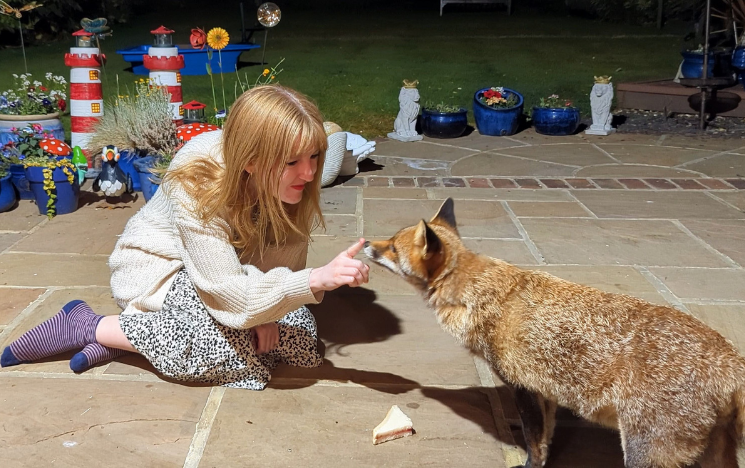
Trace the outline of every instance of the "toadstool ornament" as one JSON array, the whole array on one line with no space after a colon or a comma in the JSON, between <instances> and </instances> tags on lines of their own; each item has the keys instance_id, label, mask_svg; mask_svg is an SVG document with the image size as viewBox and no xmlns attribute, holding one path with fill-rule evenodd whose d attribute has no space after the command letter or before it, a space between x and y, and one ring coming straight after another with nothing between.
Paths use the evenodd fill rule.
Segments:
<instances>
[{"instance_id":1,"label":"toadstool ornament","mask_svg":"<svg viewBox=\"0 0 745 468\"><path fill-rule=\"evenodd\" d=\"M221 129L220 127L215 125L202 123L191 123L182 125L177 128L177 138L181 141L185 143L191 140L192 138L201 134Z\"/></svg>"},{"instance_id":2,"label":"toadstool ornament","mask_svg":"<svg viewBox=\"0 0 745 468\"><path fill-rule=\"evenodd\" d=\"M39 141L39 146L46 152L52 154L56 156L68 156L72 153L72 149L64 141L52 138L46 138Z\"/></svg>"},{"instance_id":3,"label":"toadstool ornament","mask_svg":"<svg viewBox=\"0 0 745 468\"><path fill-rule=\"evenodd\" d=\"M120 157L119 151L117 147L112 145L108 145L103 149L102 156L102 165L101 172L95 180L93 186L93 191L103 191L104 195L108 197L114 197L119 196L126 192L129 193L133 192L133 184L130 175L125 173L117 164Z\"/></svg>"}]
</instances>

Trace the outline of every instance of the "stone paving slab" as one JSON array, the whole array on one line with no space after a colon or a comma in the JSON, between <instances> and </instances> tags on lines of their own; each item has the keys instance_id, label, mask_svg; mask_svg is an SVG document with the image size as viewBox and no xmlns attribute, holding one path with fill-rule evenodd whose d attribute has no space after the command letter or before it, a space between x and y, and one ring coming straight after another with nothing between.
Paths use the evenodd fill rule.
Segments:
<instances>
[{"instance_id":1,"label":"stone paving slab","mask_svg":"<svg viewBox=\"0 0 745 468\"><path fill-rule=\"evenodd\" d=\"M361 163L361 173L365 175L388 176L446 176L450 175L450 163L441 161L415 158L389 157L377 155L372 158L374 162L370 164ZM372 166L371 170L366 166Z\"/></svg>"},{"instance_id":2,"label":"stone paving slab","mask_svg":"<svg viewBox=\"0 0 745 468\"><path fill-rule=\"evenodd\" d=\"M573 176L578 167L561 164L538 161L495 153L480 153L456 162L452 167L451 172L453 176L500 176L504 175L517 176Z\"/></svg>"},{"instance_id":3,"label":"stone paving slab","mask_svg":"<svg viewBox=\"0 0 745 468\"><path fill-rule=\"evenodd\" d=\"M392 202L386 200L372 199L365 201L364 236L391 236L404 227L413 225L423 218L428 220L435 215L442 202L435 200L404 200ZM500 205L484 201L463 201L458 203L457 216L459 231L463 236L470 237L501 238L520 238L518 231L508 214Z\"/></svg>"},{"instance_id":4,"label":"stone paving slab","mask_svg":"<svg viewBox=\"0 0 745 468\"><path fill-rule=\"evenodd\" d=\"M357 191L355 188L349 188L335 187L328 189L322 190L321 195L321 207L324 215L339 214L353 215L356 213Z\"/></svg>"},{"instance_id":5,"label":"stone paving slab","mask_svg":"<svg viewBox=\"0 0 745 468\"><path fill-rule=\"evenodd\" d=\"M727 256L741 266L745 266L745 220L681 220L681 224L693 234L718 251Z\"/></svg>"},{"instance_id":6,"label":"stone paving slab","mask_svg":"<svg viewBox=\"0 0 745 468\"><path fill-rule=\"evenodd\" d=\"M40 215L37 205L34 201L26 200L21 200L14 209L0 214L0 231L28 231L37 225L45 221L46 217Z\"/></svg>"},{"instance_id":7,"label":"stone paving slab","mask_svg":"<svg viewBox=\"0 0 745 468\"><path fill-rule=\"evenodd\" d=\"M319 380L329 380L362 384L378 384L428 386L445 386L450 385L475 386L481 384L475 368L472 356L449 335L442 331L433 314L419 296L383 295L364 288L356 288L345 293L328 293L322 304L310 307L318 323L319 337L325 345L325 362L321 367L312 369L284 367L273 374L273 379L300 378L312 381Z\"/></svg>"},{"instance_id":8,"label":"stone paving slab","mask_svg":"<svg viewBox=\"0 0 745 468\"><path fill-rule=\"evenodd\" d=\"M629 218L633 219L644 218L671 219L745 219L745 213L725 205L701 192L653 192L619 191L608 192L600 191L576 191L572 194L597 216L603 218Z\"/></svg>"},{"instance_id":9,"label":"stone paving slab","mask_svg":"<svg viewBox=\"0 0 745 468\"><path fill-rule=\"evenodd\" d=\"M582 205L576 202L530 202L510 201L508 204L517 217L548 217L563 218L568 217L572 218L581 217L593 217L592 213L588 212Z\"/></svg>"},{"instance_id":10,"label":"stone paving slab","mask_svg":"<svg viewBox=\"0 0 745 468\"><path fill-rule=\"evenodd\" d=\"M618 161L629 164L653 164L660 166L675 166L719 154L717 151L703 149L683 148L668 146L644 145L614 144L598 144L598 147L605 151Z\"/></svg>"},{"instance_id":11,"label":"stone paving slab","mask_svg":"<svg viewBox=\"0 0 745 468\"><path fill-rule=\"evenodd\" d=\"M651 272L656 276L678 297L684 301L710 300L745 301L745 269L707 269L685 268L650 268Z\"/></svg>"},{"instance_id":12,"label":"stone paving slab","mask_svg":"<svg viewBox=\"0 0 745 468\"><path fill-rule=\"evenodd\" d=\"M110 270L107 264L108 255L93 255L38 253L21 253L5 252L0 255L0 285L12 284L18 286L109 286ZM75 268L71 270L73 264Z\"/></svg>"},{"instance_id":13,"label":"stone paving slab","mask_svg":"<svg viewBox=\"0 0 745 468\"><path fill-rule=\"evenodd\" d=\"M686 169L697 171L713 177L728 177L735 175L738 177L745 177L745 154L724 154L714 158L709 159L696 163L685 165Z\"/></svg>"},{"instance_id":14,"label":"stone paving slab","mask_svg":"<svg viewBox=\"0 0 745 468\"><path fill-rule=\"evenodd\" d=\"M109 209L99 207L95 205L82 207L73 213L62 216L57 216L15 245L10 251L15 252L32 252L71 253L91 255L100 254L107 255L111 253L128 220L145 202L140 202ZM79 226L86 226L85 230L80 231Z\"/></svg>"},{"instance_id":15,"label":"stone paving slab","mask_svg":"<svg viewBox=\"0 0 745 468\"><path fill-rule=\"evenodd\" d=\"M200 466L255 466L257 460L271 460L271 466L346 467L461 466L488 467L505 467L487 397L477 389L457 389L425 388L404 393L395 390L351 387L312 387L308 388L273 388L257 393L230 389L226 391L213 425ZM416 435L372 446L372 430L382 420L392 404L397 404L413 421Z\"/></svg>"},{"instance_id":16,"label":"stone paving slab","mask_svg":"<svg viewBox=\"0 0 745 468\"><path fill-rule=\"evenodd\" d=\"M10 247L24 237L24 233L2 233L0 236L0 252L4 251Z\"/></svg>"},{"instance_id":17,"label":"stone paving slab","mask_svg":"<svg viewBox=\"0 0 745 468\"><path fill-rule=\"evenodd\" d=\"M745 192L739 191L741 192L717 192L712 195L719 198L741 210L741 211L745 212Z\"/></svg>"},{"instance_id":18,"label":"stone paving slab","mask_svg":"<svg viewBox=\"0 0 745 468\"><path fill-rule=\"evenodd\" d=\"M671 266L723 267L729 266L725 261L676 227L672 222L665 221L612 220L523 218L521 222L528 235L549 264L606 265L648 265Z\"/></svg>"},{"instance_id":19,"label":"stone paving slab","mask_svg":"<svg viewBox=\"0 0 745 468\"><path fill-rule=\"evenodd\" d=\"M595 145L583 143L560 143L558 144L547 144L541 145L541 151L537 155L534 146L521 147L492 151L492 153L514 156L531 159L537 159L544 162L548 162L579 167L592 165L607 164L617 162L604 151Z\"/></svg>"},{"instance_id":20,"label":"stone paving slab","mask_svg":"<svg viewBox=\"0 0 745 468\"><path fill-rule=\"evenodd\" d=\"M398 157L412 159L421 159L439 161L454 161L474 153L474 149L463 148L455 146L436 144L429 142L416 142L407 145L403 145L396 141L390 140L376 144L375 152L371 155L374 159L379 156Z\"/></svg>"},{"instance_id":21,"label":"stone paving slab","mask_svg":"<svg viewBox=\"0 0 745 468\"><path fill-rule=\"evenodd\" d=\"M487 190L475 188L432 188L431 191L433 199L442 200L449 198L456 200L491 200L514 201L576 201L570 194L565 191L559 191L520 189L499 189ZM459 210L460 203L456 203L456 216Z\"/></svg>"},{"instance_id":22,"label":"stone paving slab","mask_svg":"<svg viewBox=\"0 0 745 468\"><path fill-rule=\"evenodd\" d=\"M208 388L191 388L182 385L118 381L99 381L87 379L47 379L27 377L0 379L0 418L3 428L0 446L4 467L40 466L87 467L102 466L133 466L164 467L183 466L194 431L209 392Z\"/></svg>"},{"instance_id":23,"label":"stone paving slab","mask_svg":"<svg viewBox=\"0 0 745 468\"><path fill-rule=\"evenodd\" d=\"M13 289L9 288L2 288L0 291L0 325L8 325L19 314L34 301L45 292L44 288Z\"/></svg>"},{"instance_id":24,"label":"stone paving slab","mask_svg":"<svg viewBox=\"0 0 745 468\"><path fill-rule=\"evenodd\" d=\"M737 347L741 354L745 355L745 304L718 305L708 304L706 305L689 303L685 305L692 314L706 323L720 333L729 340Z\"/></svg>"}]
</instances>

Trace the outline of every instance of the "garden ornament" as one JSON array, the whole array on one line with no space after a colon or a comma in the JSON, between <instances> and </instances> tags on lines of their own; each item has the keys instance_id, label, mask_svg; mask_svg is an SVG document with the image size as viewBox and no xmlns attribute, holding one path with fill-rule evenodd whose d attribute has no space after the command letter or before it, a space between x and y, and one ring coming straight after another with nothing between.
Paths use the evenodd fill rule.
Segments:
<instances>
[{"instance_id":1,"label":"garden ornament","mask_svg":"<svg viewBox=\"0 0 745 468\"><path fill-rule=\"evenodd\" d=\"M75 39L75 46L70 48L70 52L64 55L65 65L71 68L70 75L70 105L71 143L73 147L88 148L88 144L94 132L94 128L104 114L104 108L101 75L101 69L107 59L93 41L94 33L81 29L71 34Z\"/></svg>"},{"instance_id":2,"label":"garden ornament","mask_svg":"<svg viewBox=\"0 0 745 468\"><path fill-rule=\"evenodd\" d=\"M118 148L112 145L108 145L103 149L102 156L102 165L101 172L95 180L92 187L94 191L102 191L106 197L114 197L122 195L126 192L129 193L133 192L133 183L130 175L125 173L118 165L120 154Z\"/></svg>"},{"instance_id":3,"label":"garden ornament","mask_svg":"<svg viewBox=\"0 0 745 468\"><path fill-rule=\"evenodd\" d=\"M205 31L200 28L192 28L190 36L190 43L192 48L201 50L205 47L206 41L207 36Z\"/></svg>"},{"instance_id":4,"label":"garden ornament","mask_svg":"<svg viewBox=\"0 0 745 468\"><path fill-rule=\"evenodd\" d=\"M399 99L400 109L394 123L394 132L388 133L387 137L397 140L406 142L421 140L423 137L417 133L415 128L420 108L419 101L420 96L416 87L418 83L417 79L413 81L405 80L399 94Z\"/></svg>"},{"instance_id":5,"label":"garden ornament","mask_svg":"<svg viewBox=\"0 0 745 468\"><path fill-rule=\"evenodd\" d=\"M606 136L616 131L611 127L612 116L610 111L614 92L611 80L612 76L596 76L594 85L591 91L590 96L593 124L584 132L590 135L599 135Z\"/></svg>"},{"instance_id":6,"label":"garden ornament","mask_svg":"<svg viewBox=\"0 0 745 468\"><path fill-rule=\"evenodd\" d=\"M358 163L364 159L375 150L375 146L376 142L367 141L364 137L350 132L345 132L338 124L331 122L324 122L323 126L327 136L328 146L326 153L321 181L322 186L327 186L334 182L338 176L354 176L359 172Z\"/></svg>"},{"instance_id":7,"label":"garden ornament","mask_svg":"<svg viewBox=\"0 0 745 468\"><path fill-rule=\"evenodd\" d=\"M215 125L204 123L191 123L187 124L184 124L178 127L177 128L177 137L179 141L185 143L191 140L192 138L204 133L220 130L220 127Z\"/></svg>"},{"instance_id":8,"label":"garden ornament","mask_svg":"<svg viewBox=\"0 0 745 468\"><path fill-rule=\"evenodd\" d=\"M147 55L143 55L143 66L149 70L149 77L151 85L166 87L170 97L170 107L174 122L177 126L183 124L183 104L180 69L184 68L184 56L179 53L179 49L171 42L174 31L162 26L149 32L154 36L154 44L149 47Z\"/></svg>"}]
</instances>

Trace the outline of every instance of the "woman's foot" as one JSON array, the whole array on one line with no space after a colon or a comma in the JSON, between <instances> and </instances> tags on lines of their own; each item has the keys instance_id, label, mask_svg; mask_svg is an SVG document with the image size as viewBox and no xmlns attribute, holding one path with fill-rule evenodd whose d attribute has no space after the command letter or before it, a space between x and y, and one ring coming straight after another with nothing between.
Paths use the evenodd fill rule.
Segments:
<instances>
[{"instance_id":1,"label":"woman's foot","mask_svg":"<svg viewBox=\"0 0 745 468\"><path fill-rule=\"evenodd\" d=\"M6 348L0 358L0 367L7 367L41 359L68 351L82 348L89 344L96 342L96 327L103 316L95 314L85 302L77 300L68 303L56 315L25 333Z\"/></svg>"},{"instance_id":2,"label":"woman's foot","mask_svg":"<svg viewBox=\"0 0 745 468\"><path fill-rule=\"evenodd\" d=\"M75 372L82 372L99 363L110 360L125 354L128 352L120 349L106 347L98 343L92 343L85 346L82 351L75 354L70 361L70 368Z\"/></svg>"}]
</instances>

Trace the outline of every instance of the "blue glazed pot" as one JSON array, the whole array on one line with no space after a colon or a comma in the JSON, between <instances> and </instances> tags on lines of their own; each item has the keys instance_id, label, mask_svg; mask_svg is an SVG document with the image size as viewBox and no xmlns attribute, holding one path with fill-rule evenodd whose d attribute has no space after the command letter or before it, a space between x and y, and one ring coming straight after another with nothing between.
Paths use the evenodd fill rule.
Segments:
<instances>
[{"instance_id":1,"label":"blue glazed pot","mask_svg":"<svg viewBox=\"0 0 745 468\"><path fill-rule=\"evenodd\" d=\"M152 198L160 185L160 178L149 171L155 164L155 158L152 156L145 156L134 161L133 165L138 175L142 192L146 202Z\"/></svg>"},{"instance_id":2,"label":"blue glazed pot","mask_svg":"<svg viewBox=\"0 0 745 468\"><path fill-rule=\"evenodd\" d=\"M15 142L19 139L12 133L11 128L24 128L33 124L40 124L43 130L49 133L56 139L64 141L65 137L65 133L61 121L57 118L57 114L50 114L51 118L44 116L37 116L39 119L34 119L35 116L20 116L0 115L0 147L11 141ZM21 118L26 117L22 120L17 120L14 118Z\"/></svg>"},{"instance_id":3,"label":"blue glazed pot","mask_svg":"<svg viewBox=\"0 0 745 468\"><path fill-rule=\"evenodd\" d=\"M24 166L21 164L12 164L9 169L11 174L11 180L18 194L20 200L30 200L35 198L28 181L26 177L26 172Z\"/></svg>"},{"instance_id":4,"label":"blue glazed pot","mask_svg":"<svg viewBox=\"0 0 745 468\"><path fill-rule=\"evenodd\" d=\"M9 174L4 177L0 178L0 212L4 212L8 210L13 207L16 201L16 192L11 179L11 174Z\"/></svg>"},{"instance_id":5,"label":"blue glazed pot","mask_svg":"<svg viewBox=\"0 0 745 468\"><path fill-rule=\"evenodd\" d=\"M134 192L142 191L139 173L135 168L133 163L142 157L137 153L124 150L120 152L120 158L117 164L122 170L126 174L130 175L132 182Z\"/></svg>"},{"instance_id":6,"label":"blue glazed pot","mask_svg":"<svg viewBox=\"0 0 745 468\"><path fill-rule=\"evenodd\" d=\"M56 168L52 173L52 179L55 184L55 189L53 193L56 193L55 211L55 215L59 215L71 213L77 210L80 190L78 178L74 176L74 182L70 185L67 175L61 168ZM44 176L42 167L26 167L26 176L29 182L31 190L33 191L40 214L47 215L47 207L48 197L44 189ZM77 172L73 170L75 176Z\"/></svg>"},{"instance_id":7,"label":"blue glazed pot","mask_svg":"<svg viewBox=\"0 0 745 468\"><path fill-rule=\"evenodd\" d=\"M737 70L740 83L745 87L745 46L739 46L734 49L731 60L731 66Z\"/></svg>"},{"instance_id":8,"label":"blue glazed pot","mask_svg":"<svg viewBox=\"0 0 745 468\"><path fill-rule=\"evenodd\" d=\"M452 112L448 113L433 111L426 109L422 109L421 124L422 132L427 136L433 138L456 138L462 135L467 127L467 109L462 108L457 112Z\"/></svg>"},{"instance_id":9,"label":"blue glazed pot","mask_svg":"<svg viewBox=\"0 0 745 468\"><path fill-rule=\"evenodd\" d=\"M557 136L571 135L575 133L580 123L580 111L576 108L551 108L533 107L532 114L532 122L533 126L538 133L546 135Z\"/></svg>"},{"instance_id":10,"label":"blue glazed pot","mask_svg":"<svg viewBox=\"0 0 745 468\"><path fill-rule=\"evenodd\" d=\"M683 63L681 68L681 72L684 78L702 78L703 74L703 63L704 57L703 53L685 51L680 53L684 58ZM712 78L716 59L714 53L710 52L708 62L708 76Z\"/></svg>"},{"instance_id":11,"label":"blue glazed pot","mask_svg":"<svg viewBox=\"0 0 745 468\"><path fill-rule=\"evenodd\" d=\"M510 89L504 88L504 92L513 94L518 97L518 101L517 105L511 108L492 108L480 102L479 97L490 88L484 88L474 93L473 106L473 111L476 125L480 134L494 136L504 136L513 135L517 131L523 111L524 100L522 94Z\"/></svg>"}]
</instances>

